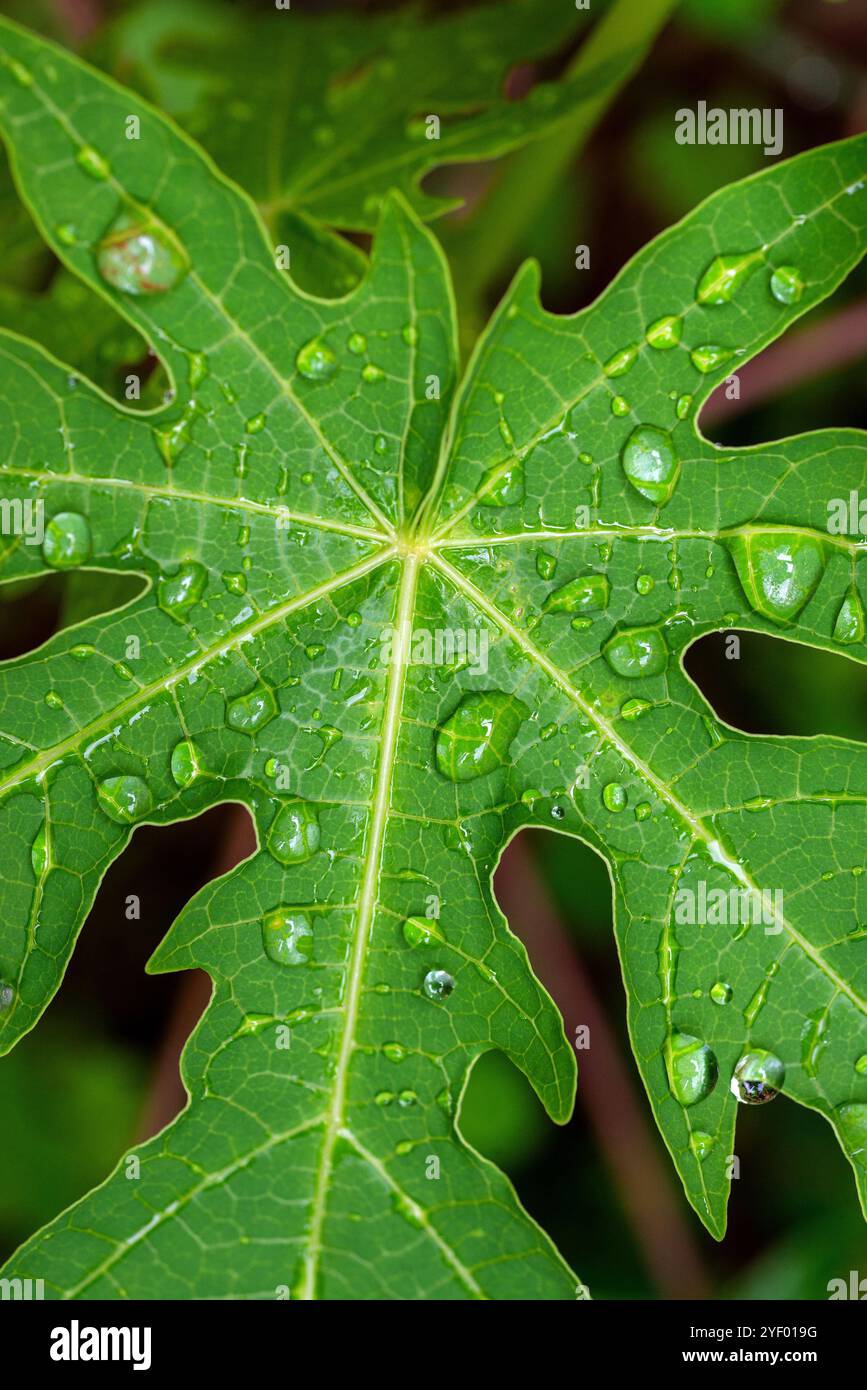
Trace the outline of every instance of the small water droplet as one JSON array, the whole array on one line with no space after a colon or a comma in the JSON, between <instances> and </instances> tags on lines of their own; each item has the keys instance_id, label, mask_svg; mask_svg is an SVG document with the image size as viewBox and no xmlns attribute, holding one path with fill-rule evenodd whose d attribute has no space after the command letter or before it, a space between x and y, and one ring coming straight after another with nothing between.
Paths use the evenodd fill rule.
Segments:
<instances>
[{"instance_id":1,"label":"small water droplet","mask_svg":"<svg viewBox=\"0 0 867 1390\"><path fill-rule=\"evenodd\" d=\"M173 749L170 761L171 774L177 786L181 788L185 788L193 783L201 773L202 769L199 750L192 740L187 739L177 743Z\"/></svg>"},{"instance_id":2,"label":"small water droplet","mask_svg":"<svg viewBox=\"0 0 867 1390\"><path fill-rule=\"evenodd\" d=\"M111 172L109 163L97 150L90 146L84 145L79 148L75 157L77 165L91 177L100 181L106 180Z\"/></svg>"},{"instance_id":3,"label":"small water droplet","mask_svg":"<svg viewBox=\"0 0 867 1390\"><path fill-rule=\"evenodd\" d=\"M709 993L711 1000L716 1004L720 1006L725 1006L732 1000L733 992L731 985L723 981L717 981L711 987Z\"/></svg>"},{"instance_id":4,"label":"small water droplet","mask_svg":"<svg viewBox=\"0 0 867 1390\"><path fill-rule=\"evenodd\" d=\"M715 1087L718 1076L718 1065L716 1057L708 1045L690 1034L675 1033L666 1039L664 1054L670 1089L675 1098L685 1107L689 1107L706 1098Z\"/></svg>"},{"instance_id":5,"label":"small water droplet","mask_svg":"<svg viewBox=\"0 0 867 1390\"><path fill-rule=\"evenodd\" d=\"M349 337L347 341L348 351L354 355L363 355L367 348L367 340L365 335L359 332L353 332Z\"/></svg>"},{"instance_id":6,"label":"small water droplet","mask_svg":"<svg viewBox=\"0 0 867 1390\"><path fill-rule=\"evenodd\" d=\"M687 418L692 405L693 396L685 394L678 397L675 408L675 412L679 420L683 420Z\"/></svg>"},{"instance_id":7,"label":"small water droplet","mask_svg":"<svg viewBox=\"0 0 867 1390\"><path fill-rule=\"evenodd\" d=\"M614 396L611 401L611 413L620 418L624 417L628 414L630 409L628 401L623 396Z\"/></svg>"},{"instance_id":8,"label":"small water droplet","mask_svg":"<svg viewBox=\"0 0 867 1390\"><path fill-rule=\"evenodd\" d=\"M856 1061L854 1065L855 1071L860 1075L867 1075L867 1053L860 1056Z\"/></svg>"},{"instance_id":9,"label":"small water droplet","mask_svg":"<svg viewBox=\"0 0 867 1390\"><path fill-rule=\"evenodd\" d=\"M34 874L37 879L41 879L45 874L49 866L49 858L47 834L45 823L43 822L31 846L31 862Z\"/></svg>"},{"instance_id":10,"label":"small water droplet","mask_svg":"<svg viewBox=\"0 0 867 1390\"><path fill-rule=\"evenodd\" d=\"M648 595L653 589L656 584L652 575L644 573L637 576L635 583L636 591L643 596Z\"/></svg>"},{"instance_id":11,"label":"small water droplet","mask_svg":"<svg viewBox=\"0 0 867 1390\"><path fill-rule=\"evenodd\" d=\"M321 832L317 811L312 804L297 799L280 808L267 834L267 846L274 858L285 865L307 861L320 847Z\"/></svg>"},{"instance_id":12,"label":"small water droplet","mask_svg":"<svg viewBox=\"0 0 867 1390\"><path fill-rule=\"evenodd\" d=\"M403 922L402 931L404 939L409 946L413 947L429 945L434 936L429 920L421 917L410 917Z\"/></svg>"},{"instance_id":13,"label":"small water droplet","mask_svg":"<svg viewBox=\"0 0 867 1390\"><path fill-rule=\"evenodd\" d=\"M265 915L262 920L262 937L265 952L269 959L281 965L297 965L309 963L313 951L313 929L309 918L304 910L294 907L282 906Z\"/></svg>"},{"instance_id":14,"label":"small water droplet","mask_svg":"<svg viewBox=\"0 0 867 1390\"><path fill-rule=\"evenodd\" d=\"M713 1137L705 1132L701 1131L694 1131L690 1134L689 1141L690 1150L700 1163L705 1161L712 1149L715 1141Z\"/></svg>"},{"instance_id":15,"label":"small water droplet","mask_svg":"<svg viewBox=\"0 0 867 1390\"><path fill-rule=\"evenodd\" d=\"M553 556L545 552L541 551L536 554L536 569L538 576L547 582L553 578L557 568L557 559Z\"/></svg>"},{"instance_id":16,"label":"small water droplet","mask_svg":"<svg viewBox=\"0 0 867 1390\"><path fill-rule=\"evenodd\" d=\"M638 698L630 698L624 702L620 708L620 714L622 718L628 721L634 721L639 718L650 709L653 708L651 702Z\"/></svg>"},{"instance_id":17,"label":"small water droplet","mask_svg":"<svg viewBox=\"0 0 867 1390\"><path fill-rule=\"evenodd\" d=\"M661 674L666 669L669 654L665 639L658 628L640 627L632 629L624 629L614 634L603 647L603 654L610 667L616 674L631 679Z\"/></svg>"},{"instance_id":18,"label":"small water droplet","mask_svg":"<svg viewBox=\"0 0 867 1390\"><path fill-rule=\"evenodd\" d=\"M376 364L368 362L362 369L361 374L362 378L366 383L371 384L381 381L385 375L384 370Z\"/></svg>"},{"instance_id":19,"label":"small water droplet","mask_svg":"<svg viewBox=\"0 0 867 1390\"><path fill-rule=\"evenodd\" d=\"M15 995L14 987L6 982L0 981L0 1014L8 1013L14 1003Z\"/></svg>"},{"instance_id":20,"label":"small water droplet","mask_svg":"<svg viewBox=\"0 0 867 1390\"><path fill-rule=\"evenodd\" d=\"M326 381L334 375L337 369L336 355L327 343L317 336L304 344L297 353L295 363L298 372L307 379L313 381Z\"/></svg>"},{"instance_id":21,"label":"small water droplet","mask_svg":"<svg viewBox=\"0 0 867 1390\"><path fill-rule=\"evenodd\" d=\"M523 503L525 493L524 482L524 471L521 463L516 463L504 471L498 466L488 470L483 477L480 504L487 507L504 507Z\"/></svg>"},{"instance_id":22,"label":"small water droplet","mask_svg":"<svg viewBox=\"0 0 867 1390\"><path fill-rule=\"evenodd\" d=\"M620 783L612 782L605 785L602 792L602 801L607 810L613 813L622 812L626 807L628 800L626 789Z\"/></svg>"},{"instance_id":23,"label":"small water droplet","mask_svg":"<svg viewBox=\"0 0 867 1390\"><path fill-rule=\"evenodd\" d=\"M653 426L640 426L632 432L623 449L622 460L624 471L631 484L641 495L660 506L665 505L671 498L680 475L681 465L670 434L666 431Z\"/></svg>"},{"instance_id":24,"label":"small water droplet","mask_svg":"<svg viewBox=\"0 0 867 1390\"><path fill-rule=\"evenodd\" d=\"M48 565L56 569L72 568L83 564L90 558L92 545L90 525L86 517L76 512L61 512L52 517L46 525L41 554Z\"/></svg>"},{"instance_id":25,"label":"small water droplet","mask_svg":"<svg viewBox=\"0 0 867 1390\"><path fill-rule=\"evenodd\" d=\"M861 1167L867 1168L867 1103L848 1103L838 1107L836 1111L843 1141L848 1152Z\"/></svg>"},{"instance_id":26,"label":"small water droplet","mask_svg":"<svg viewBox=\"0 0 867 1390\"><path fill-rule=\"evenodd\" d=\"M651 815L652 809L650 803L643 802L636 805L634 813L635 819L639 821L644 821Z\"/></svg>"},{"instance_id":27,"label":"small water droplet","mask_svg":"<svg viewBox=\"0 0 867 1390\"><path fill-rule=\"evenodd\" d=\"M798 303L802 296L804 288L804 282L797 268L790 266L781 266L773 271L770 278L770 289L773 296L778 302L787 306Z\"/></svg>"},{"instance_id":28,"label":"small water droplet","mask_svg":"<svg viewBox=\"0 0 867 1390\"><path fill-rule=\"evenodd\" d=\"M407 1055L407 1050L405 1046L398 1042L389 1042L383 1045L382 1051L387 1060L398 1063L405 1059Z\"/></svg>"},{"instance_id":29,"label":"small water droplet","mask_svg":"<svg viewBox=\"0 0 867 1390\"><path fill-rule=\"evenodd\" d=\"M609 581L605 575L597 574L588 574L579 577L560 587L546 598L542 611L546 613L566 612L571 613L604 609L608 605L610 593Z\"/></svg>"},{"instance_id":30,"label":"small water droplet","mask_svg":"<svg viewBox=\"0 0 867 1390\"><path fill-rule=\"evenodd\" d=\"M251 734L256 732L267 724L278 712L277 701L271 689L265 686L257 686L251 691L231 701L227 708L227 723L233 729Z\"/></svg>"},{"instance_id":31,"label":"small water droplet","mask_svg":"<svg viewBox=\"0 0 867 1390\"><path fill-rule=\"evenodd\" d=\"M488 691L465 696L455 710L438 730L435 749L437 767L443 775L454 781L464 781L484 775L509 764L508 754L510 746L529 711L520 699L499 691Z\"/></svg>"},{"instance_id":32,"label":"small water droplet","mask_svg":"<svg viewBox=\"0 0 867 1390\"><path fill-rule=\"evenodd\" d=\"M197 562L188 562L179 566L175 574L161 578L158 584L157 599L159 606L172 617L179 619L192 607L200 601L207 585L207 571L204 566Z\"/></svg>"},{"instance_id":33,"label":"small water droplet","mask_svg":"<svg viewBox=\"0 0 867 1390\"><path fill-rule=\"evenodd\" d=\"M123 212L111 225L98 245L96 259L98 271L107 284L124 293L137 296L163 293L174 288L186 273L186 264L182 253L165 228L154 222L142 222Z\"/></svg>"},{"instance_id":34,"label":"small water droplet","mask_svg":"<svg viewBox=\"0 0 867 1390\"><path fill-rule=\"evenodd\" d=\"M455 980L447 971L439 969L428 971L424 978L422 987L425 994L429 999L440 1001L448 998L455 988Z\"/></svg>"},{"instance_id":35,"label":"small water droplet","mask_svg":"<svg viewBox=\"0 0 867 1390\"><path fill-rule=\"evenodd\" d=\"M681 339L683 325L681 317L677 315L666 315L653 322L646 330L646 340L651 347L657 350L669 350L677 346Z\"/></svg>"},{"instance_id":36,"label":"small water droplet","mask_svg":"<svg viewBox=\"0 0 867 1390\"><path fill-rule=\"evenodd\" d=\"M785 1080L785 1067L780 1059L766 1050L757 1048L749 1051L742 1056L735 1068L730 1085L731 1092L739 1102L751 1105L765 1104L776 1097Z\"/></svg>"},{"instance_id":37,"label":"small water droplet","mask_svg":"<svg viewBox=\"0 0 867 1390\"><path fill-rule=\"evenodd\" d=\"M696 369L703 374L709 374L729 360L734 354L732 349L712 344L706 344L695 347L690 354L691 362Z\"/></svg>"},{"instance_id":38,"label":"small water droplet","mask_svg":"<svg viewBox=\"0 0 867 1390\"><path fill-rule=\"evenodd\" d=\"M865 620L863 607L857 590L853 585L843 602L837 616L833 632L833 639L842 644L851 644L864 641L865 632Z\"/></svg>"},{"instance_id":39,"label":"small water droplet","mask_svg":"<svg viewBox=\"0 0 867 1390\"><path fill-rule=\"evenodd\" d=\"M142 778L134 775L119 775L106 778L96 785L97 795L100 806L108 817L117 823L128 824L138 820L148 814L152 807L152 796L147 784Z\"/></svg>"},{"instance_id":40,"label":"small water droplet","mask_svg":"<svg viewBox=\"0 0 867 1390\"><path fill-rule=\"evenodd\" d=\"M631 368L635 361L638 353L638 345L630 345L614 353L604 364L603 371L608 377L618 377L624 374Z\"/></svg>"}]
</instances>

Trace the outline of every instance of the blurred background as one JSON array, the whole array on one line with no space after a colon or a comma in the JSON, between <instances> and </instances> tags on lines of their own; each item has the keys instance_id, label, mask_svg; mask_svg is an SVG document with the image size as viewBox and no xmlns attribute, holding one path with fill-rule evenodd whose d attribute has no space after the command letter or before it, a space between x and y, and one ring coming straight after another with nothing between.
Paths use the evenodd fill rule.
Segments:
<instances>
[{"instance_id":1,"label":"blurred background","mask_svg":"<svg viewBox=\"0 0 867 1390\"><path fill-rule=\"evenodd\" d=\"M717 1246L688 1207L653 1122L627 1043L623 989L611 929L611 888L603 860L576 841L542 831L525 833L509 847L495 879L499 901L565 1015L567 1035L588 1024L593 1048L580 1053L576 1115L562 1130L550 1125L524 1080L499 1053L485 1056L473 1071L460 1118L464 1137L509 1173L526 1204L597 1298L822 1298L828 1281L865 1267L866 1239L850 1171L824 1121L784 1100L739 1115L738 1144L742 1177L733 1184L728 1238ZM540 259L546 307L567 314L589 303L640 246L720 186L768 165L755 146L678 146L673 139L674 111L685 105L785 108L785 157L867 127L867 2L855 0L643 0L635 40L644 49L611 97L495 162L452 165L429 173L424 189L464 203L434 223L455 273L465 352L522 259ZM176 827L140 827L103 882L62 988L37 1031L0 1063L0 1258L108 1173L123 1150L164 1126L183 1104L177 1056L210 994L204 975L145 977L144 964L184 902L203 884L251 852L251 826L246 811L224 806ZM702 414L701 429L717 442L745 445L828 425L867 427L867 274L862 266L834 296L740 373L740 400L713 397ZM0 156L0 323L33 336L116 395L129 370L148 378L141 407L157 403L165 383L141 340L87 289L72 280L39 241ZM257 23L272 3L183 5L5 1L1 10L72 48L170 108L183 125L207 56L207 31L226 21ZM867 673L844 656L818 653L785 641L743 633L740 661L727 661L721 633L694 644L686 668L721 718L755 733L867 735ZM62 625L121 604L137 590L84 574L0 589L0 659L32 651ZM546 44L546 27L569 0L542 0L533 52L510 58L497 97L522 104L537 87L579 70L590 22L556 23L555 43ZM402 5L292 1L292 10L338 27L347 10L373 23ZM630 6L597 0L591 22L616 21ZM142 898L141 920L127 920L124 901L131 890ZM415 5L422 16L439 17L462 4ZM341 260L350 283L363 262L351 251ZM575 246L591 247L590 268L575 270ZM369 242L363 231L340 229L361 253Z\"/></svg>"}]
</instances>

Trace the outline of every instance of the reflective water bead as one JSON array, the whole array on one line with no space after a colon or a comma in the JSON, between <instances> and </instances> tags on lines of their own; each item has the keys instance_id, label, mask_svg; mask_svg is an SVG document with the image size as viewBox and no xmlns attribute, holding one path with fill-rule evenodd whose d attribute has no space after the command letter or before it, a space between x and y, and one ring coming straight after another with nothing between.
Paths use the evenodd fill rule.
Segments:
<instances>
[{"instance_id":1,"label":"reflective water bead","mask_svg":"<svg viewBox=\"0 0 867 1390\"><path fill-rule=\"evenodd\" d=\"M789 305L798 303L802 296L804 288L804 282L797 268L790 266L780 266L773 271L770 278L770 289L773 296L780 304Z\"/></svg>"},{"instance_id":2,"label":"reflective water bead","mask_svg":"<svg viewBox=\"0 0 867 1390\"><path fill-rule=\"evenodd\" d=\"M574 579L547 596L542 611L546 613L566 612L571 613L603 609L609 604L610 586L607 577L601 574L588 574Z\"/></svg>"},{"instance_id":3,"label":"reflective water bead","mask_svg":"<svg viewBox=\"0 0 867 1390\"><path fill-rule=\"evenodd\" d=\"M267 834L267 847L274 858L285 865L307 861L320 847L321 831L316 807L304 801L296 800L280 808Z\"/></svg>"},{"instance_id":4,"label":"reflective water bead","mask_svg":"<svg viewBox=\"0 0 867 1390\"><path fill-rule=\"evenodd\" d=\"M201 599L207 585L207 571L201 563L191 561L179 566L175 574L161 578L157 588L157 599L159 606L173 617L180 618Z\"/></svg>"},{"instance_id":5,"label":"reflective water bead","mask_svg":"<svg viewBox=\"0 0 867 1390\"><path fill-rule=\"evenodd\" d=\"M439 969L430 970L425 976L422 987L425 994L428 998L438 1001L445 999L452 993L455 987L455 980L447 971Z\"/></svg>"},{"instance_id":6,"label":"reflective water bead","mask_svg":"<svg viewBox=\"0 0 867 1390\"><path fill-rule=\"evenodd\" d=\"M108 817L118 823L127 824L140 819L152 809L152 798L150 790L143 778L133 775L118 775L103 779L96 787L98 800L102 809Z\"/></svg>"},{"instance_id":7,"label":"reflective water bead","mask_svg":"<svg viewBox=\"0 0 867 1390\"><path fill-rule=\"evenodd\" d=\"M336 355L327 343L317 337L310 340L301 347L296 355L295 364L299 373L307 379L313 381L325 381L333 377L337 369Z\"/></svg>"},{"instance_id":8,"label":"reflective water bead","mask_svg":"<svg viewBox=\"0 0 867 1390\"><path fill-rule=\"evenodd\" d=\"M509 748L523 722L529 715L527 707L518 698L499 691L488 691L465 696L438 731L435 748L436 763L440 773L454 781L464 781L481 776L508 765Z\"/></svg>"},{"instance_id":9,"label":"reflective water bead","mask_svg":"<svg viewBox=\"0 0 867 1390\"><path fill-rule=\"evenodd\" d=\"M264 950L269 959L281 965L294 965L305 964L310 960L313 950L313 929L309 918L303 909L282 906L265 915L262 920L262 935Z\"/></svg>"},{"instance_id":10,"label":"reflective water bead","mask_svg":"<svg viewBox=\"0 0 867 1390\"><path fill-rule=\"evenodd\" d=\"M171 752L170 767L173 779L178 787L185 788L193 783L201 773L201 766L199 750L192 740L187 739L177 743Z\"/></svg>"},{"instance_id":11,"label":"reflective water bead","mask_svg":"<svg viewBox=\"0 0 867 1390\"><path fill-rule=\"evenodd\" d=\"M825 552L821 541L813 535L758 529L733 537L729 544L739 578L746 597L753 608L762 615L780 624L790 622L807 603L817 586L825 568Z\"/></svg>"},{"instance_id":12,"label":"reflective water bead","mask_svg":"<svg viewBox=\"0 0 867 1390\"><path fill-rule=\"evenodd\" d=\"M658 350L669 350L677 346L681 339L683 325L681 317L677 315L666 315L653 322L646 330L646 340L651 347Z\"/></svg>"},{"instance_id":13,"label":"reflective water bead","mask_svg":"<svg viewBox=\"0 0 867 1390\"><path fill-rule=\"evenodd\" d=\"M268 686L258 686L251 691L231 701L227 708L227 723L232 729L253 734L274 718L278 711L277 700Z\"/></svg>"},{"instance_id":14,"label":"reflective water bead","mask_svg":"<svg viewBox=\"0 0 867 1390\"><path fill-rule=\"evenodd\" d=\"M641 495L660 506L665 505L671 498L680 475L681 465L670 434L663 429L644 425L635 429L627 441L622 454L622 463L625 474L632 485Z\"/></svg>"},{"instance_id":15,"label":"reflective water bead","mask_svg":"<svg viewBox=\"0 0 867 1390\"><path fill-rule=\"evenodd\" d=\"M155 223L141 221L125 211L113 222L98 245L96 255L97 269L105 282L121 292L136 296L164 293L176 286L186 272L186 264L180 249L173 241L166 230Z\"/></svg>"},{"instance_id":16,"label":"reflective water bead","mask_svg":"<svg viewBox=\"0 0 867 1390\"><path fill-rule=\"evenodd\" d=\"M695 1036L678 1032L667 1038L664 1053L670 1089L677 1100L685 1107L689 1107L706 1098L715 1087L718 1076L718 1062L710 1047Z\"/></svg>"},{"instance_id":17,"label":"reflective water bead","mask_svg":"<svg viewBox=\"0 0 867 1390\"><path fill-rule=\"evenodd\" d=\"M752 1105L764 1104L776 1097L785 1080L785 1066L779 1058L766 1050L756 1048L745 1053L737 1063L730 1084L730 1090L740 1103Z\"/></svg>"},{"instance_id":18,"label":"reflective water bead","mask_svg":"<svg viewBox=\"0 0 867 1390\"><path fill-rule=\"evenodd\" d=\"M718 256L712 260L699 280L696 291L696 300L702 304L721 305L729 302L740 287L764 257L762 249L746 253L729 254Z\"/></svg>"},{"instance_id":19,"label":"reflective water bead","mask_svg":"<svg viewBox=\"0 0 867 1390\"><path fill-rule=\"evenodd\" d=\"M602 790L602 801L607 810L613 813L623 812L627 804L628 798L626 790L621 784L613 782L607 784Z\"/></svg>"},{"instance_id":20,"label":"reflective water bead","mask_svg":"<svg viewBox=\"0 0 867 1390\"><path fill-rule=\"evenodd\" d=\"M42 555L47 564L56 569L72 568L83 564L90 558L92 545L90 526L87 518L77 512L61 512L52 517L46 525L42 546Z\"/></svg>"},{"instance_id":21,"label":"reflective water bead","mask_svg":"<svg viewBox=\"0 0 867 1390\"><path fill-rule=\"evenodd\" d=\"M665 670L668 662L669 652L663 636L659 629L654 627L641 627L632 629L624 629L614 634L603 647L603 654L611 669L618 675L628 678L636 678L657 675Z\"/></svg>"}]
</instances>

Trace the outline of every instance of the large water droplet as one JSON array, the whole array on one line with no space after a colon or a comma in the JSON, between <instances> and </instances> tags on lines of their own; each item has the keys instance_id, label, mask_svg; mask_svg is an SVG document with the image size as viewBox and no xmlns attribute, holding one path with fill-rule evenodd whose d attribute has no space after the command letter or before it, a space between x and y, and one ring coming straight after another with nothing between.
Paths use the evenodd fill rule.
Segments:
<instances>
[{"instance_id":1,"label":"large water droplet","mask_svg":"<svg viewBox=\"0 0 867 1390\"><path fill-rule=\"evenodd\" d=\"M193 783L201 773L202 769L199 750L192 740L187 739L176 744L171 755L170 765L172 777L178 787L185 788Z\"/></svg>"},{"instance_id":2,"label":"large water droplet","mask_svg":"<svg viewBox=\"0 0 867 1390\"><path fill-rule=\"evenodd\" d=\"M337 369L337 358L332 349L320 338L316 337L303 345L298 351L295 364L299 373L307 379L313 381L325 381L333 377Z\"/></svg>"},{"instance_id":3,"label":"large water droplet","mask_svg":"<svg viewBox=\"0 0 867 1390\"><path fill-rule=\"evenodd\" d=\"M637 345L630 345L614 353L604 364L603 371L608 377L617 377L626 373L632 366L636 359L638 351Z\"/></svg>"},{"instance_id":4,"label":"large water droplet","mask_svg":"<svg viewBox=\"0 0 867 1390\"><path fill-rule=\"evenodd\" d=\"M102 809L113 821L123 824L128 824L138 820L148 814L152 807L152 796L147 783L140 777L133 775L119 775L103 779L97 786L97 798Z\"/></svg>"},{"instance_id":5,"label":"large water droplet","mask_svg":"<svg viewBox=\"0 0 867 1390\"><path fill-rule=\"evenodd\" d=\"M711 373L730 359L734 354L732 349L713 344L705 344L695 347L690 354L690 359L694 367L703 374Z\"/></svg>"},{"instance_id":6,"label":"large water droplet","mask_svg":"<svg viewBox=\"0 0 867 1390\"><path fill-rule=\"evenodd\" d=\"M305 964L311 959L313 948L313 929L309 918L301 908L281 906L265 915L262 921L262 935L265 954L279 965L294 965Z\"/></svg>"},{"instance_id":7,"label":"large water droplet","mask_svg":"<svg viewBox=\"0 0 867 1390\"><path fill-rule=\"evenodd\" d=\"M773 271L770 278L770 289L773 296L777 301L785 305L791 305L799 302L802 296L804 288L804 282L797 268L790 266L781 266Z\"/></svg>"},{"instance_id":8,"label":"large water droplet","mask_svg":"<svg viewBox=\"0 0 867 1390\"><path fill-rule=\"evenodd\" d=\"M430 999L439 1001L449 997L455 987L455 980L447 971L439 969L430 970L425 976L422 987L425 994Z\"/></svg>"},{"instance_id":9,"label":"large water droplet","mask_svg":"<svg viewBox=\"0 0 867 1390\"><path fill-rule=\"evenodd\" d=\"M623 449L622 460L624 471L631 484L641 495L661 506L665 505L672 496L680 474L680 462L669 432L653 426L639 426L630 436Z\"/></svg>"},{"instance_id":10,"label":"large water droplet","mask_svg":"<svg viewBox=\"0 0 867 1390\"><path fill-rule=\"evenodd\" d=\"M488 470L482 479L482 489L480 493L480 504L487 507L504 507L523 503L525 492L523 467L520 462L516 463L504 471L498 466Z\"/></svg>"},{"instance_id":11,"label":"large water droplet","mask_svg":"<svg viewBox=\"0 0 867 1390\"><path fill-rule=\"evenodd\" d=\"M675 1033L666 1040L664 1054L670 1089L675 1098L685 1107L691 1106L706 1098L712 1091L717 1082L718 1070L717 1059L708 1045L692 1035L681 1033Z\"/></svg>"},{"instance_id":12,"label":"large water droplet","mask_svg":"<svg viewBox=\"0 0 867 1390\"><path fill-rule=\"evenodd\" d=\"M96 255L98 271L107 284L124 293L137 296L163 293L173 288L186 274L186 265L182 253L164 228L155 223L138 220L128 213L122 213L111 225L99 244Z\"/></svg>"},{"instance_id":13,"label":"large water droplet","mask_svg":"<svg viewBox=\"0 0 867 1390\"><path fill-rule=\"evenodd\" d=\"M179 619L202 598L207 585L208 576L206 568L198 562L187 562L179 567L175 574L160 579L157 590L157 599L159 606L173 617Z\"/></svg>"},{"instance_id":14,"label":"large water droplet","mask_svg":"<svg viewBox=\"0 0 867 1390\"><path fill-rule=\"evenodd\" d=\"M603 805L612 813L618 813L623 811L627 804L628 798L626 790L620 783L612 782L605 785L602 794Z\"/></svg>"},{"instance_id":15,"label":"large water droplet","mask_svg":"<svg viewBox=\"0 0 867 1390\"><path fill-rule=\"evenodd\" d=\"M752 1105L765 1104L776 1097L785 1080L785 1066L779 1058L766 1050L756 1048L745 1053L736 1065L730 1084L731 1093L742 1103Z\"/></svg>"},{"instance_id":16,"label":"large water droplet","mask_svg":"<svg viewBox=\"0 0 867 1390\"><path fill-rule=\"evenodd\" d=\"M565 612L572 613L604 609L609 602L610 586L606 576L599 574L588 574L577 578L559 588L547 597L543 606L543 612Z\"/></svg>"},{"instance_id":17,"label":"large water droplet","mask_svg":"<svg viewBox=\"0 0 867 1390\"><path fill-rule=\"evenodd\" d=\"M410 917L403 922L402 931L405 941L412 947L429 945L433 937L430 920L420 917Z\"/></svg>"},{"instance_id":18,"label":"large water droplet","mask_svg":"<svg viewBox=\"0 0 867 1390\"><path fill-rule=\"evenodd\" d=\"M90 527L87 518L77 512L61 512L54 516L46 525L42 548L42 554L47 564L56 569L72 568L84 564L90 556L92 543Z\"/></svg>"},{"instance_id":19,"label":"large water droplet","mask_svg":"<svg viewBox=\"0 0 867 1390\"><path fill-rule=\"evenodd\" d=\"M276 716L278 708L274 694L268 686L258 686L251 691L231 701L227 708L227 722L232 729L251 734L257 732Z\"/></svg>"},{"instance_id":20,"label":"large water droplet","mask_svg":"<svg viewBox=\"0 0 867 1390\"><path fill-rule=\"evenodd\" d=\"M762 250L756 250L751 252L721 255L712 260L699 281L696 291L696 298L699 303L716 305L728 303L736 292L764 257Z\"/></svg>"},{"instance_id":21,"label":"large water droplet","mask_svg":"<svg viewBox=\"0 0 867 1390\"><path fill-rule=\"evenodd\" d=\"M274 858L284 865L303 862L310 858L320 847L321 832L317 812L314 805L297 799L281 807L270 827L267 838L267 846Z\"/></svg>"},{"instance_id":22,"label":"large water droplet","mask_svg":"<svg viewBox=\"0 0 867 1390\"><path fill-rule=\"evenodd\" d=\"M464 781L484 775L508 764L509 748L529 710L518 698L499 691L488 691L466 696L438 731L435 750L437 767L443 775L454 781Z\"/></svg>"},{"instance_id":23,"label":"large water droplet","mask_svg":"<svg viewBox=\"0 0 867 1390\"><path fill-rule=\"evenodd\" d=\"M637 678L658 675L664 671L668 662L669 652L661 631L654 627L641 627L632 629L625 629L614 634L603 647L603 655L614 673L627 678Z\"/></svg>"},{"instance_id":24,"label":"large water droplet","mask_svg":"<svg viewBox=\"0 0 867 1390\"><path fill-rule=\"evenodd\" d=\"M807 603L819 582L825 566L825 552L821 541L815 536L760 530L736 536L729 543L743 591L752 607L762 615L778 623L790 622Z\"/></svg>"},{"instance_id":25,"label":"large water droplet","mask_svg":"<svg viewBox=\"0 0 867 1390\"><path fill-rule=\"evenodd\" d=\"M728 1004L731 1000L733 993L731 985L723 981L718 981L714 983L709 992L711 1000L718 1005L723 1006Z\"/></svg>"}]
</instances>

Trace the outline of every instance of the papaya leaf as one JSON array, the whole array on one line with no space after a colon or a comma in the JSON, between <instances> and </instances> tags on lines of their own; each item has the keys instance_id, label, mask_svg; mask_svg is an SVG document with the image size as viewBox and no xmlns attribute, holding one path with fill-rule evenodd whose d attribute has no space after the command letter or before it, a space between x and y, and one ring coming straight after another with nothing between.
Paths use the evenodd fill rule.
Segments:
<instances>
[{"instance_id":1,"label":"papaya leaf","mask_svg":"<svg viewBox=\"0 0 867 1390\"><path fill-rule=\"evenodd\" d=\"M399 194L385 199L366 278L341 301L313 299L277 269L253 205L178 131L143 102L55 48L3 22L0 124L21 194L58 257L110 301L159 353L177 392L171 407L135 416L23 338L1 334L5 502L44 503L45 535L4 536L3 579L22 580L56 567L142 575L149 589L122 609L59 634L37 652L0 666L0 811L6 856L0 919L1 1049L32 1028L54 993L102 875L140 823L170 824L224 800L246 804L257 826L256 853L187 904L150 961L150 971L207 969L214 997L183 1053L187 1110L104 1183L31 1239L6 1267L64 1297L476 1297L571 1298L582 1289L498 1172L460 1139L458 1106L469 1069L483 1051L499 1048L524 1072L555 1122L569 1117L576 1065L559 1016L496 907L490 877L507 839L531 825L581 837L608 862L635 1060L688 1197L711 1232L723 1233L737 1106L783 1094L831 1122L865 1195L867 1102L863 875L867 754L847 740L750 738L720 723L682 670L682 652L702 632L741 626L865 659L861 536L829 527L829 504L865 485L864 435L841 428L736 451L711 446L695 424L710 390L838 286L867 244L864 137L814 151L720 192L639 254L592 307L569 319L544 312L533 265L519 272L457 388L454 310L443 256ZM142 140L124 138L128 115L140 117Z\"/></svg>"}]
</instances>

